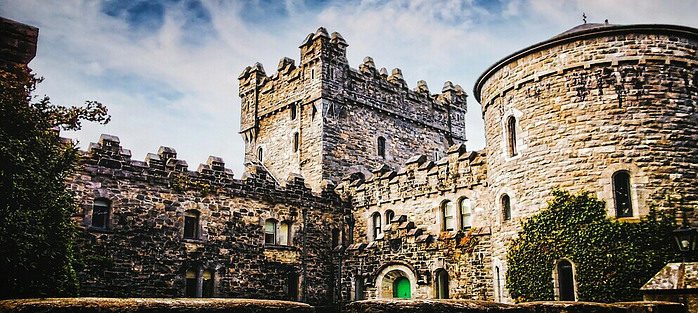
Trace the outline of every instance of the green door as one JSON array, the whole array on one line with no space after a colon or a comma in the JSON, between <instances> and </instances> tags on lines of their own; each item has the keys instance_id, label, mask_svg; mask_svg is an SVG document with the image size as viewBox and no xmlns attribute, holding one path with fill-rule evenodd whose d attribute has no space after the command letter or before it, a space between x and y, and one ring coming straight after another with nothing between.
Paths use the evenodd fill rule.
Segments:
<instances>
[{"instance_id":1,"label":"green door","mask_svg":"<svg viewBox=\"0 0 698 313\"><path fill-rule=\"evenodd\" d=\"M409 279L405 277L399 277L394 281L393 286L393 297L396 298L403 298L407 299L411 298L411 288Z\"/></svg>"}]
</instances>

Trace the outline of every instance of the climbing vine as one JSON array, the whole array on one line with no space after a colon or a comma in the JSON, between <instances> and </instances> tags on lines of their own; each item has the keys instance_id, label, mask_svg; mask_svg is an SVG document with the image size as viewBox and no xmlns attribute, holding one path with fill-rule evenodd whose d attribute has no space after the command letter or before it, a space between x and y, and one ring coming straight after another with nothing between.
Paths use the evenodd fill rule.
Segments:
<instances>
[{"instance_id":1,"label":"climbing vine","mask_svg":"<svg viewBox=\"0 0 698 313\"><path fill-rule=\"evenodd\" d=\"M577 299L583 301L610 302L637 300L642 298L639 288L670 261L678 258L673 248L671 232L675 227L672 212L657 212L652 208L647 216L636 222L624 222L606 217L605 203L586 190L574 195L565 190L553 189L553 198L547 208L523 222L521 234L509 245L507 254L508 266L506 282L512 298L519 302L547 300L554 300L553 275L556 260L566 258L575 264L575 278L577 289Z\"/></svg>"},{"instance_id":2,"label":"climbing vine","mask_svg":"<svg viewBox=\"0 0 698 313\"><path fill-rule=\"evenodd\" d=\"M187 190L193 190L201 192L204 195L210 194L214 191L214 187L210 184L196 180L191 179L185 175L175 175L171 178L170 182L170 186L174 191L179 192L183 192Z\"/></svg>"}]
</instances>

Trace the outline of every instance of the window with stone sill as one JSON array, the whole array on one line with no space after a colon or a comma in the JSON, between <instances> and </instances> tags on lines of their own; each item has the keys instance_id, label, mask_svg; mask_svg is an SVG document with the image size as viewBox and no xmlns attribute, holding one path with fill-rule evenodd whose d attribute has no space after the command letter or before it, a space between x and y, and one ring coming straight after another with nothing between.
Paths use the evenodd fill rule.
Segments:
<instances>
[{"instance_id":1,"label":"window with stone sill","mask_svg":"<svg viewBox=\"0 0 698 313\"><path fill-rule=\"evenodd\" d=\"M257 158L259 162L262 162L263 160L263 149L262 147L258 147L257 152Z\"/></svg>"},{"instance_id":2,"label":"window with stone sill","mask_svg":"<svg viewBox=\"0 0 698 313\"><path fill-rule=\"evenodd\" d=\"M299 148L299 133L297 132L296 131L293 135L292 145L293 153L294 153L298 152Z\"/></svg>"},{"instance_id":3,"label":"window with stone sill","mask_svg":"<svg viewBox=\"0 0 698 313\"><path fill-rule=\"evenodd\" d=\"M264 240L265 245L276 245L277 243L276 238L277 240L276 231L277 221L274 219L267 219L265 222L264 231L265 235Z\"/></svg>"},{"instance_id":4,"label":"window with stone sill","mask_svg":"<svg viewBox=\"0 0 698 313\"><path fill-rule=\"evenodd\" d=\"M385 225L390 225L390 224L394 218L395 214L394 211L390 210L386 210L385 214Z\"/></svg>"},{"instance_id":5,"label":"window with stone sill","mask_svg":"<svg viewBox=\"0 0 698 313\"><path fill-rule=\"evenodd\" d=\"M379 157L384 158L386 157L386 140L385 138L381 136L382 137L378 137L377 142L377 153Z\"/></svg>"},{"instance_id":6,"label":"window with stone sill","mask_svg":"<svg viewBox=\"0 0 698 313\"><path fill-rule=\"evenodd\" d=\"M471 200L468 198L462 198L459 203L461 219L461 229L466 230L472 227L472 213Z\"/></svg>"},{"instance_id":7,"label":"window with stone sill","mask_svg":"<svg viewBox=\"0 0 698 313\"><path fill-rule=\"evenodd\" d=\"M280 225L278 243L280 245L288 246L292 245L292 222L290 221L283 221Z\"/></svg>"},{"instance_id":8,"label":"window with stone sill","mask_svg":"<svg viewBox=\"0 0 698 313\"><path fill-rule=\"evenodd\" d=\"M291 120L295 120L297 116L297 108L295 104L291 104L289 107L290 112L290 116Z\"/></svg>"},{"instance_id":9,"label":"window with stone sill","mask_svg":"<svg viewBox=\"0 0 698 313\"><path fill-rule=\"evenodd\" d=\"M445 201L442 205L441 209L442 231L452 231L456 230L456 212L454 204L450 201Z\"/></svg>"},{"instance_id":10,"label":"window with stone sill","mask_svg":"<svg viewBox=\"0 0 698 313\"><path fill-rule=\"evenodd\" d=\"M107 229L109 225L108 225L110 213L111 206L110 201L104 198L99 198L94 200L92 208L92 213L90 227L97 229Z\"/></svg>"}]
</instances>

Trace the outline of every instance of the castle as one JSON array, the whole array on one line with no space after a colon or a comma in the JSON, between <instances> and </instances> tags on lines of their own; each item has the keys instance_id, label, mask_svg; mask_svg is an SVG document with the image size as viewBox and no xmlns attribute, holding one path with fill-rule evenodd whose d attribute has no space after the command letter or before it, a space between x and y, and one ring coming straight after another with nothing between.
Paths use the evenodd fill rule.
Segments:
<instances>
[{"instance_id":1,"label":"castle","mask_svg":"<svg viewBox=\"0 0 698 313\"><path fill-rule=\"evenodd\" d=\"M245 142L246 172L237 179L219 157L212 157L193 172L172 148L164 147L137 162L115 136L103 135L85 154L86 165L68 183L82 205L74 218L82 230L78 240L85 266L78 269L82 295L108 296L233 297L298 300L321 306L369 298L458 298L511 302L505 284L507 243L516 236L522 220L545 208L552 188L558 186L575 191L587 189L606 201L609 217L633 221L648 213L649 207L688 209L698 205L698 111L698 29L680 26L584 24L508 56L485 71L475 84L474 97L481 103L488 147L480 151L467 151L465 143L466 92L459 86L447 81L439 94L432 94L424 81L409 90L400 70L379 69L368 56L357 69L349 67L345 53L348 45L341 35L321 28L301 42L299 64L288 58L281 59L275 72L269 77L260 63L246 68L239 76L242 112L240 132ZM575 283L557 278L556 289ZM556 290L557 299L571 300Z\"/></svg>"}]
</instances>

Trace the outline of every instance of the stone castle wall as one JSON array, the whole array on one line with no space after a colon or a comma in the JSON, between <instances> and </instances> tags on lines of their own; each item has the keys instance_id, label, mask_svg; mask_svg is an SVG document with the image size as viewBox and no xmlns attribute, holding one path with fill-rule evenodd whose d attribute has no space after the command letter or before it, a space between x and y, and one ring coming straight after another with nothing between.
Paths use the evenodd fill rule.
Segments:
<instances>
[{"instance_id":1,"label":"stone castle wall","mask_svg":"<svg viewBox=\"0 0 698 313\"><path fill-rule=\"evenodd\" d=\"M461 87L449 82L445 84L441 94L431 95L424 81L414 90L409 90L400 70L396 68L390 76L385 69L377 70L369 57L358 70L350 68L346 59L346 43L339 33L328 34L323 27L315 33L308 36L301 45L301 61L297 68L293 60L284 57L280 62L276 73L267 77L260 63L248 68L239 76L242 102L241 132L246 142L246 162L257 160L260 146L264 152L262 162L277 177L285 177L293 173L301 173L314 190L319 190L323 180L340 181L344 175L358 170L367 173L379 165L386 164L396 167L404 163L410 156L418 154L440 154L451 144L463 142L465 137L466 96ZM386 156L378 156L377 147L378 136L386 139ZM300 143L297 152L294 147L296 132Z\"/></svg>"},{"instance_id":2,"label":"stone castle wall","mask_svg":"<svg viewBox=\"0 0 698 313\"><path fill-rule=\"evenodd\" d=\"M573 191L590 190L607 202L609 216L615 216L612 177L618 170L630 173L633 219L646 215L650 208L690 208L698 204L698 179L696 172L698 141L698 71L694 68L698 61L698 34L695 29L661 25L606 26L601 28L562 35L519 52L505 59L483 74L475 88L477 98L481 98L488 145L487 165L492 203L490 214L495 217L492 231L495 262L504 260L507 245L518 229L521 220L544 208L552 187L559 186ZM516 156L508 152L507 122L512 115L516 120ZM511 196L512 220L503 219L501 200L504 194Z\"/></svg>"},{"instance_id":3,"label":"stone castle wall","mask_svg":"<svg viewBox=\"0 0 698 313\"><path fill-rule=\"evenodd\" d=\"M82 296L183 297L185 293L187 269L213 271L214 296L298 300L319 304L328 303L333 289L330 244L326 239L333 228L337 228L344 205L329 187L321 194L312 193L300 176L288 181L281 188L263 168L251 166L240 180L234 178L220 158L212 157L195 172L188 171L186 162L177 159L174 149L162 147L158 154L149 154L145 162L130 160L130 151L121 147L117 137L103 135L98 143L90 145L84 168L71 179L70 187L77 195L82 210L74 218L82 226L79 237L80 257L86 262L78 273ZM264 224L268 218L291 222L292 236L290 245L265 245ZM111 204L107 227L92 227L94 199L107 199ZM198 235L192 238L184 238L184 215L187 210L199 211ZM294 276L298 277L298 297L294 298L289 288Z\"/></svg>"},{"instance_id":4,"label":"stone castle wall","mask_svg":"<svg viewBox=\"0 0 698 313\"><path fill-rule=\"evenodd\" d=\"M414 286L413 298L437 298L436 276L439 271L445 271L449 278L449 298L494 300L494 282L492 278L490 231L491 220L485 207L490 201L486 189L486 166L484 153L468 152L463 145L453 145L442 159L433 161L422 155L411 158L403 169L396 172L386 166L376 171L366 180L359 174L349 176L335 189L342 195L352 201L356 221L353 228L354 243L346 248L344 258L342 291L346 299L357 299L357 278L363 282L363 298L391 298L392 281L401 275L407 275ZM460 215L456 214L457 228L452 231L443 231L442 205L449 200L458 208L460 199L470 198L472 211L470 228L460 224ZM377 239L373 237L372 216L375 212L381 215L382 233ZM387 211L393 212L394 219L387 221Z\"/></svg>"},{"instance_id":5,"label":"stone castle wall","mask_svg":"<svg viewBox=\"0 0 698 313\"><path fill-rule=\"evenodd\" d=\"M15 64L27 64L36 56L38 33L38 28L11 20L6 18L0 17L0 68L6 68Z\"/></svg>"}]
</instances>

